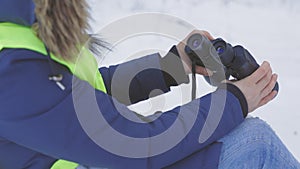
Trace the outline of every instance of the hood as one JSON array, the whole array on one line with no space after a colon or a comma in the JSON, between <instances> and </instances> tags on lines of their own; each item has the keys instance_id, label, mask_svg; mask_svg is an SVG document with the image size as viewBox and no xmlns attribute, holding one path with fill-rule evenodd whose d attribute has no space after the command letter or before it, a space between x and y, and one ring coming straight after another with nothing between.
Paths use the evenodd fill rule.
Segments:
<instances>
[{"instance_id":1,"label":"hood","mask_svg":"<svg viewBox=\"0 0 300 169\"><path fill-rule=\"evenodd\" d=\"M0 5L0 22L10 22L15 23L21 25L27 26L31 26L36 20L35 13L35 6L33 0L1 0Z\"/></svg>"}]
</instances>

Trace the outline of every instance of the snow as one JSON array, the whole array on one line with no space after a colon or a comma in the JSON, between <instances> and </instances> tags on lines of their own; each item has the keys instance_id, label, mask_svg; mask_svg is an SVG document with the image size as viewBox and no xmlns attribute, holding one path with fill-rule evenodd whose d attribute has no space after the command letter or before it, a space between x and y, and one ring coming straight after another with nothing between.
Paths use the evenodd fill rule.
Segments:
<instances>
[{"instance_id":1,"label":"snow","mask_svg":"<svg viewBox=\"0 0 300 169\"><path fill-rule=\"evenodd\" d=\"M299 123L300 117L298 97L300 93L298 86L300 82L300 73L299 69L300 61L300 57L298 51L300 48L300 32L300 1L296 0L270 0L266 1L258 0L172 0L153 0L149 1L135 0L124 0L120 1L104 0L89 0L94 21L91 21L93 32L97 32L105 27L121 18L135 14L147 12L157 12L174 16L192 24L199 29L208 30L214 37L222 37L233 44L241 44L252 52L259 63L265 60L270 62L274 71L279 75L280 92L277 98L267 105L255 111L251 116L257 116L267 121L280 137L297 159L300 160L300 127ZM114 54L108 54L102 63L103 65L114 64L129 60L150 52L158 51L163 54L174 44L179 43L176 40L164 37L145 35L143 36L137 36L125 39L114 48ZM174 93L170 94L166 97L158 97L149 102L143 102L138 105L131 106L131 108L143 114L148 114L158 109L168 109L172 107L174 103L187 102L190 96L186 92L190 92L190 86L184 85L179 88L174 88ZM202 95L214 89L204 82L202 78L198 78L198 83L200 87L198 94Z\"/></svg>"}]
</instances>

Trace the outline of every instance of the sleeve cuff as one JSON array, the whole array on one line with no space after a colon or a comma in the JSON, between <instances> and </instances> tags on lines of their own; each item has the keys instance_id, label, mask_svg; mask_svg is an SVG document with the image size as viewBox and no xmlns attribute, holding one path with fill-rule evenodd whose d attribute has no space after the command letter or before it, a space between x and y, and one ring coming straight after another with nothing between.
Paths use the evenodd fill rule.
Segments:
<instances>
[{"instance_id":1,"label":"sleeve cuff","mask_svg":"<svg viewBox=\"0 0 300 169\"><path fill-rule=\"evenodd\" d=\"M237 97L240 103L241 107L241 108L243 112L244 117L246 118L248 114L248 104L246 99L244 95L240 89L236 86L232 84L228 83L224 84L224 83L220 85L219 84L218 89L224 89L230 92Z\"/></svg>"},{"instance_id":2,"label":"sleeve cuff","mask_svg":"<svg viewBox=\"0 0 300 169\"><path fill-rule=\"evenodd\" d=\"M181 84L184 83L189 83L189 79L185 72L184 67L175 45L174 45L165 57L163 57L160 61L161 66L165 82L168 87L172 86L176 86Z\"/></svg>"}]
</instances>

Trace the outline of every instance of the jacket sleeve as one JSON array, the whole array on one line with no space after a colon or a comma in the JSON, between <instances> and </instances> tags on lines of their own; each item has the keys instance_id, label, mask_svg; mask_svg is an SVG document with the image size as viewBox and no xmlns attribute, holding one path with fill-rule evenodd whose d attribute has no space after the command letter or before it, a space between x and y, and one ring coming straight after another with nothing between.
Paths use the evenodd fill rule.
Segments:
<instances>
[{"instance_id":1,"label":"jacket sleeve","mask_svg":"<svg viewBox=\"0 0 300 169\"><path fill-rule=\"evenodd\" d=\"M35 60L27 58L30 54L13 61L7 61L1 67L0 75L2 79L0 85L2 94L0 98L1 111L0 118L0 135L4 138L27 148L58 159L64 159L90 166L102 167L119 169L124 168L130 168L134 169L149 168L157 169L170 165L204 148L224 136L243 121L242 103L238 99L245 99L238 89L233 92L223 89L218 89L214 92L185 105L163 113L158 113L147 118L154 121L147 123L143 123L136 114L110 96L100 91L93 89L88 83L75 78L72 83L73 76L66 70L62 68L64 79L62 83L67 87L63 92L55 83L48 80L49 64L44 60ZM168 130L172 130L162 140L155 139ZM161 152L166 147L173 144L173 140L179 140L174 145ZM217 118L218 124L214 125ZM115 133L121 133L122 137ZM208 127L215 126L215 128Z\"/></svg>"},{"instance_id":2,"label":"jacket sleeve","mask_svg":"<svg viewBox=\"0 0 300 169\"><path fill-rule=\"evenodd\" d=\"M110 68L103 67L99 69L104 80L107 91L107 93L115 98L120 102L127 105L133 104L143 100L149 99L150 95L153 97L166 92L170 91L170 87L190 82L189 81L188 77L185 73L182 62L177 51L176 46L173 46L166 56L162 58L158 53L146 56L139 59L134 60L118 65L108 67ZM156 93L152 91L161 91Z\"/></svg>"}]
</instances>

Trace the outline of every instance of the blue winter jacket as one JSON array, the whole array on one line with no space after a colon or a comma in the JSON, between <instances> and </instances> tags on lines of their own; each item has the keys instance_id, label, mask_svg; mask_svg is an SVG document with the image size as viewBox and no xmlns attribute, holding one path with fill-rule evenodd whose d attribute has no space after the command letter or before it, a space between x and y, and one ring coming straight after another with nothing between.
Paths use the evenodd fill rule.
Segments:
<instances>
[{"instance_id":1,"label":"blue winter jacket","mask_svg":"<svg viewBox=\"0 0 300 169\"><path fill-rule=\"evenodd\" d=\"M187 169L214 169L218 167L219 156L222 145L218 140L228 133L242 122L246 114L247 106L244 96L238 89L232 85L222 86L214 92L193 101L189 103L166 112L160 112L148 117L142 117L127 109L126 105L147 99L153 89L158 89L164 92L170 91L170 85L178 85L187 81L181 62L176 61L171 53L176 53L176 49L172 48L171 52L163 58L156 54L151 55L119 65L99 69L103 77L108 93L104 93L93 88L89 84L74 77L66 67L55 62L54 69L50 62L48 57L32 51L23 49L5 49L0 52L0 169L49 169L58 158L76 162L83 165L115 169L158 169L162 168ZM125 157L114 153L96 144L97 140L92 140L81 124L83 118L78 118L78 109L86 114L83 120L88 123L94 120L92 114L97 114L99 110L106 121L114 130L126 136L136 138L148 138L160 135L172 127L175 122L179 121L175 132L171 133L166 141L156 143L149 138L144 147L137 149L132 148L132 152L146 152L150 154L158 148L153 146L161 145L163 147L171 140L183 132L187 135L168 150L148 157ZM27 5L32 0L3 0L0 6L0 22L11 22L30 26L35 20L32 5ZM64 75L62 83L67 87L63 92L54 82L47 79L53 70ZM87 126L96 129L93 134L99 138L107 136L107 129L102 123L97 126ZM129 95L130 101L126 100L122 91L126 90L122 84L126 83L133 72L138 72L131 81L129 89ZM121 151L127 148L127 143L117 139L109 141ZM220 120L213 133L205 132L214 121ZM171 71L181 74L176 82L166 73ZM22 8L16 9L15 6L8 4L14 1L23 2ZM92 107L89 96L93 93L98 110ZM138 121L131 121L123 115L126 114ZM143 67L150 67L152 68L140 71ZM113 91L120 91L115 96ZM119 72L116 80L114 75Z\"/></svg>"}]
</instances>

